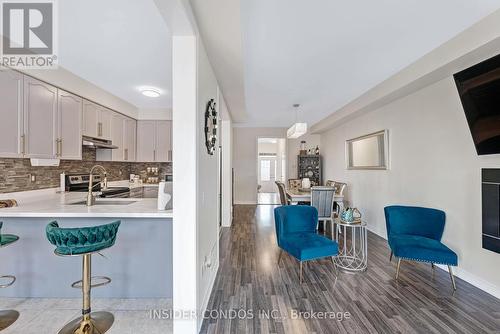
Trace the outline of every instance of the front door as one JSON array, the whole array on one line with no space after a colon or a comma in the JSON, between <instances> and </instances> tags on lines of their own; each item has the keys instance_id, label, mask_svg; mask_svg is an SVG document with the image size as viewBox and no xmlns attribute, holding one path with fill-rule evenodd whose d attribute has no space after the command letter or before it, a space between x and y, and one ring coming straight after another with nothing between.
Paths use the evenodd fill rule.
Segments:
<instances>
[{"instance_id":1,"label":"front door","mask_svg":"<svg viewBox=\"0 0 500 334\"><path fill-rule=\"evenodd\" d=\"M273 193L277 191L275 183L276 179L276 157L260 157L259 162L259 169L260 191L258 192L265 193Z\"/></svg>"}]
</instances>

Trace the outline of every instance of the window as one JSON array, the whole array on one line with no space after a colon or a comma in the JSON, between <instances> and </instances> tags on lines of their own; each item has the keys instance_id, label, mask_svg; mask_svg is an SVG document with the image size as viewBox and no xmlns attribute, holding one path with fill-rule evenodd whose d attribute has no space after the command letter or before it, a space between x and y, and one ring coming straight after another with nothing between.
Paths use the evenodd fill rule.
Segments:
<instances>
[{"instance_id":1,"label":"window","mask_svg":"<svg viewBox=\"0 0 500 334\"><path fill-rule=\"evenodd\" d=\"M270 160L261 160L260 165L261 182L262 181L270 181L271 177L271 164Z\"/></svg>"}]
</instances>

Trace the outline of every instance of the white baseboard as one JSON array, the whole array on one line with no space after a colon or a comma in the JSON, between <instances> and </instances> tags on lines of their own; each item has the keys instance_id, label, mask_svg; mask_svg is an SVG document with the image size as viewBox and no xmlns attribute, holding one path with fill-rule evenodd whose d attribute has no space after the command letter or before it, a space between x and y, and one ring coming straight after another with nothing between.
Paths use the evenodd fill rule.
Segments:
<instances>
[{"instance_id":1,"label":"white baseboard","mask_svg":"<svg viewBox=\"0 0 500 334\"><path fill-rule=\"evenodd\" d=\"M500 299L500 288L490 283L479 277L464 270L459 267L454 267L453 269L454 275L474 286L495 297ZM447 266L443 265L435 265L444 271L448 272ZM458 284L457 289L460 288Z\"/></svg>"},{"instance_id":2,"label":"white baseboard","mask_svg":"<svg viewBox=\"0 0 500 334\"><path fill-rule=\"evenodd\" d=\"M215 282L219 266L219 258L217 258L216 266L214 268L212 276L210 278L209 286L205 295L202 302L200 310L203 312L206 310L208 306L209 301ZM198 332L200 332L203 321L203 313L198 317L198 322L197 326L198 328Z\"/></svg>"},{"instance_id":3,"label":"white baseboard","mask_svg":"<svg viewBox=\"0 0 500 334\"><path fill-rule=\"evenodd\" d=\"M500 299L500 287L496 286L485 280L459 267L453 267L454 275L474 286L491 295L499 299ZM369 228L368 229L369 231L381 237L386 240L387 240L386 236L379 233ZM448 272L447 266L441 265L435 265L439 268L447 272ZM457 286L457 290L461 287Z\"/></svg>"}]
</instances>

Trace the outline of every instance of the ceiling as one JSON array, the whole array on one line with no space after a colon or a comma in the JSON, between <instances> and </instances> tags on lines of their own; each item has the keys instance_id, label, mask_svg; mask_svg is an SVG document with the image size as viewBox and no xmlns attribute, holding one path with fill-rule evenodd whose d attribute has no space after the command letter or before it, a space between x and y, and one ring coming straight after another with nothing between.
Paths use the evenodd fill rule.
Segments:
<instances>
[{"instance_id":1,"label":"ceiling","mask_svg":"<svg viewBox=\"0 0 500 334\"><path fill-rule=\"evenodd\" d=\"M208 54L219 84L223 91L224 98L227 104L231 106L231 115L233 120L238 122L245 121L246 117L246 109L244 85L244 77L243 73L244 69L242 49L242 37L240 11L240 0L190 0L193 11Z\"/></svg>"},{"instance_id":2,"label":"ceiling","mask_svg":"<svg viewBox=\"0 0 500 334\"><path fill-rule=\"evenodd\" d=\"M231 25L226 25L217 7L201 6L202 1L191 0L198 19L209 24L200 24L200 30L207 45L208 53L218 77L222 74L236 82L243 81L244 87L220 82L224 96L243 94L245 101L245 113L238 112L234 120L242 126L290 126L295 120L294 103L301 103L300 119L312 124L319 121L399 71L500 7L499 0L415 0L341 1L323 0L315 1L293 0L239 0L240 6L233 6L233 13L223 13L240 19L239 25L233 18ZM236 53L230 54L240 60L244 69L238 72L220 62L214 62L214 53L209 51L214 44L218 50L233 47L227 45L230 35L241 29L241 57ZM241 109L228 99L228 107L233 115L233 109Z\"/></svg>"},{"instance_id":3,"label":"ceiling","mask_svg":"<svg viewBox=\"0 0 500 334\"><path fill-rule=\"evenodd\" d=\"M172 37L153 0L65 0L58 2L59 18L59 65L105 90L119 97L141 109L160 108L171 108L172 68ZM144 97L140 92L141 87L156 87L163 93L157 98Z\"/></svg>"}]
</instances>

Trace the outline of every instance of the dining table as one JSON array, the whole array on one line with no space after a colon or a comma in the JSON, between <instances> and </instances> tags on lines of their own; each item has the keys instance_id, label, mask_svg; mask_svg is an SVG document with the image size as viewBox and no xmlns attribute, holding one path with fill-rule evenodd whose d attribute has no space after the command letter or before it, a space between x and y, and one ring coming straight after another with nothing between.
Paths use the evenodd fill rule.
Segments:
<instances>
[{"instance_id":1,"label":"dining table","mask_svg":"<svg viewBox=\"0 0 500 334\"><path fill-rule=\"evenodd\" d=\"M300 203L311 203L311 189L307 189L287 188L286 193L287 198L291 205L296 205ZM344 196L335 194L334 196L334 200L340 208L340 212L342 212L344 205Z\"/></svg>"}]
</instances>

